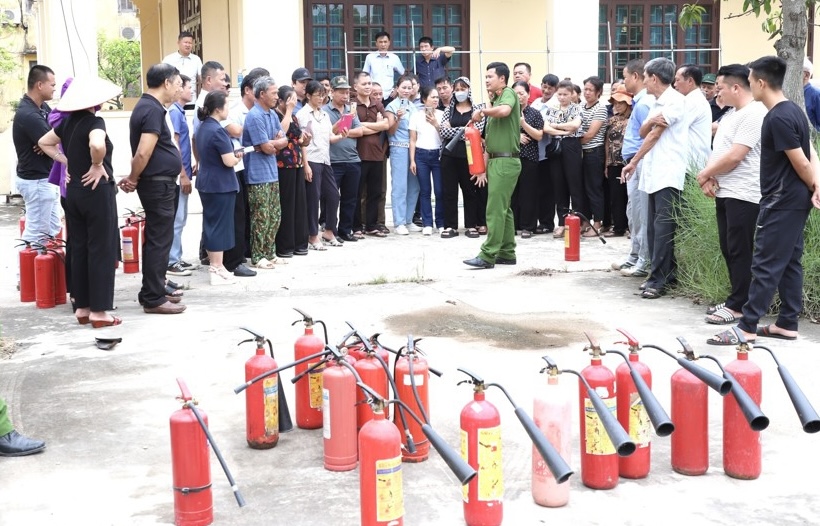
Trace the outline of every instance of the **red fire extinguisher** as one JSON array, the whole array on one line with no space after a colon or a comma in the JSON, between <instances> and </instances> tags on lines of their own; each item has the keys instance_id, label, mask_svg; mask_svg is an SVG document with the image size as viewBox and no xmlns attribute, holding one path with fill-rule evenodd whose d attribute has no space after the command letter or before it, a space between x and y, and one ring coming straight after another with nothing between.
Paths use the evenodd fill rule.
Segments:
<instances>
[{"instance_id":1,"label":"red fire extinguisher","mask_svg":"<svg viewBox=\"0 0 820 526\"><path fill-rule=\"evenodd\" d=\"M412 336L408 336L408 344L402 353L401 349L394 363L394 369L393 376L397 390L396 397L409 407L411 411L421 416L422 422L429 423L429 377L430 369L425 358L417 350ZM404 422L394 416L394 422L404 434L408 432L416 441L416 452L403 451L403 462L422 462L428 458L430 445L428 440L417 441L423 434L420 425L413 420Z\"/></svg>"},{"instance_id":2,"label":"red fire extinguisher","mask_svg":"<svg viewBox=\"0 0 820 526\"><path fill-rule=\"evenodd\" d=\"M564 218L565 224L564 236L565 248L565 261L580 261L580 230L581 220L574 211L569 210Z\"/></svg>"},{"instance_id":3,"label":"red fire extinguisher","mask_svg":"<svg viewBox=\"0 0 820 526\"><path fill-rule=\"evenodd\" d=\"M279 374L275 373L252 385L245 391L246 401L246 437L249 447L256 449L270 449L277 445L279 438L279 400L280 394L279 390L280 380ZM254 338L240 342L240 345L247 342L256 342L256 354L245 362L245 380L249 381L259 375L277 368L277 364L274 358L267 356L265 346L266 338L247 329L243 329L253 334Z\"/></svg>"},{"instance_id":4,"label":"red fire extinguisher","mask_svg":"<svg viewBox=\"0 0 820 526\"><path fill-rule=\"evenodd\" d=\"M503 518L503 482L500 414L496 407L485 399L485 385L483 379L460 367L460 371L468 375L470 379L458 382L474 384L473 400L463 408L460 415L461 445L462 458L474 469L478 472L478 476L462 488L463 492L463 506L465 522L469 526L500 526Z\"/></svg>"},{"instance_id":5,"label":"red fire extinguisher","mask_svg":"<svg viewBox=\"0 0 820 526\"><path fill-rule=\"evenodd\" d=\"M35 287L35 267L34 263L38 253L37 250L33 249L30 243L24 241L22 244L16 246L23 246L24 248L20 250L18 255L19 263L20 302L32 302L36 300Z\"/></svg>"},{"instance_id":6,"label":"red fire extinguisher","mask_svg":"<svg viewBox=\"0 0 820 526\"><path fill-rule=\"evenodd\" d=\"M139 229L134 224L130 218L126 218L126 225L121 227L122 233L121 237L122 243L122 258L124 265L124 273L134 274L139 272L139 259L140 255L139 234Z\"/></svg>"},{"instance_id":7,"label":"red fire extinguisher","mask_svg":"<svg viewBox=\"0 0 820 526\"><path fill-rule=\"evenodd\" d=\"M370 342L365 339L360 339L364 356L358 359L353 365L362 382L371 387L381 398L389 399L388 380L389 370L383 356L378 356ZM373 411L370 405L365 402L367 397L365 392L359 390L357 401L357 427L360 431L364 424L373 418ZM383 410L387 418L389 418L389 409L385 406ZM386 353L383 349L379 351Z\"/></svg>"},{"instance_id":8,"label":"red fire extinguisher","mask_svg":"<svg viewBox=\"0 0 820 526\"><path fill-rule=\"evenodd\" d=\"M322 359L317 357L311 361L296 365L295 374L302 380L296 382L296 422L298 427L304 429L317 429L322 427L322 368L316 366ZM304 334L298 337L294 345L294 357L297 361L308 356L322 352L327 342L327 330L323 321L319 320L314 321L311 316L298 309L294 309L302 316L302 321L305 326ZM314 323L321 324L324 330L325 342L314 335ZM300 320L295 320L292 325L298 324ZM312 369L310 373L305 374L308 369Z\"/></svg>"},{"instance_id":9,"label":"red fire extinguisher","mask_svg":"<svg viewBox=\"0 0 820 526\"><path fill-rule=\"evenodd\" d=\"M470 175L477 175L486 173L486 166L484 158L484 152L482 144L481 133L477 128L474 123L470 123L465 127L464 134L464 138L466 149L467 159Z\"/></svg>"},{"instance_id":10,"label":"red fire extinguisher","mask_svg":"<svg viewBox=\"0 0 820 526\"><path fill-rule=\"evenodd\" d=\"M51 238L46 246L54 256L54 281L55 293L54 300L56 305L66 304L67 287L65 257L65 242L58 238Z\"/></svg>"},{"instance_id":11,"label":"red fire extinguisher","mask_svg":"<svg viewBox=\"0 0 820 526\"><path fill-rule=\"evenodd\" d=\"M548 365L540 373L548 372L547 388L537 393L534 399L533 414L534 422L559 454L567 463L571 462L571 400L565 388L559 384L559 372L556 365L548 356L543 356ZM547 507L560 507L568 504L570 486L568 482L559 483L549 468L546 461L534 445L532 455L532 496L536 504Z\"/></svg>"},{"instance_id":12,"label":"red fire extinguisher","mask_svg":"<svg viewBox=\"0 0 820 526\"><path fill-rule=\"evenodd\" d=\"M324 467L331 471L347 471L355 469L358 460L357 437L356 385L357 381L355 369L346 361L343 353L345 348L344 341L351 336L352 332L335 349L331 349L334 357L325 367L322 374L322 396Z\"/></svg>"},{"instance_id":13,"label":"red fire extinguisher","mask_svg":"<svg viewBox=\"0 0 820 526\"><path fill-rule=\"evenodd\" d=\"M37 308L51 308L55 307L55 256L46 246L40 245L36 245L39 249L39 253L34 259L35 289L35 299Z\"/></svg>"},{"instance_id":14,"label":"red fire extinguisher","mask_svg":"<svg viewBox=\"0 0 820 526\"><path fill-rule=\"evenodd\" d=\"M627 339L629 346L628 363L621 363L616 369L617 413L619 422L627 431L637 447L636 451L633 455L619 458L619 474L623 477L633 479L645 478L648 474L650 469L651 445L651 422L644 403L630 374L630 370L636 370L650 390L652 383L652 375L648 366L639 360L639 344L634 338L622 329L618 329Z\"/></svg>"},{"instance_id":15,"label":"red fire extinguisher","mask_svg":"<svg viewBox=\"0 0 820 526\"><path fill-rule=\"evenodd\" d=\"M26 221L26 211L25 207L20 207L21 209L21 214L18 220L18 224L21 238L25 229Z\"/></svg>"},{"instance_id":16,"label":"red fire extinguisher","mask_svg":"<svg viewBox=\"0 0 820 526\"><path fill-rule=\"evenodd\" d=\"M184 381L176 378L182 395L176 398L182 402L182 407L174 412L170 418L170 426L175 522L176 526L207 526L213 522L213 504L211 484L209 444L220 463L232 488L239 507L243 507L245 502L209 429L207 415L197 407L197 401L193 399Z\"/></svg>"}]
</instances>

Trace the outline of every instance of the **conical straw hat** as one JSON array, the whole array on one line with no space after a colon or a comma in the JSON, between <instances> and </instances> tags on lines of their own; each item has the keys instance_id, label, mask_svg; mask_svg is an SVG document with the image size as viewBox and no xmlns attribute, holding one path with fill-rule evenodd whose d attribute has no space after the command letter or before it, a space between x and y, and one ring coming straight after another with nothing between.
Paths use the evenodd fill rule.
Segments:
<instances>
[{"instance_id":1,"label":"conical straw hat","mask_svg":"<svg viewBox=\"0 0 820 526\"><path fill-rule=\"evenodd\" d=\"M105 102L119 95L123 91L120 87L107 80L94 76L76 76L73 81L62 97L55 109L65 112L69 112L92 108Z\"/></svg>"}]
</instances>

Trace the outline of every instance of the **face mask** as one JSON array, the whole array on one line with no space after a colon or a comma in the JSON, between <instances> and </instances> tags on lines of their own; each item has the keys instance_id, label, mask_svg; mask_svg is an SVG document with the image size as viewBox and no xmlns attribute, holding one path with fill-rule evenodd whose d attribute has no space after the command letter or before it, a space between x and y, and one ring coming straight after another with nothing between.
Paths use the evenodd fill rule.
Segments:
<instances>
[{"instance_id":1,"label":"face mask","mask_svg":"<svg viewBox=\"0 0 820 526\"><path fill-rule=\"evenodd\" d=\"M456 91L455 93L454 91L454 96L458 103L459 102L463 102L467 100L469 95L470 94L466 91Z\"/></svg>"}]
</instances>

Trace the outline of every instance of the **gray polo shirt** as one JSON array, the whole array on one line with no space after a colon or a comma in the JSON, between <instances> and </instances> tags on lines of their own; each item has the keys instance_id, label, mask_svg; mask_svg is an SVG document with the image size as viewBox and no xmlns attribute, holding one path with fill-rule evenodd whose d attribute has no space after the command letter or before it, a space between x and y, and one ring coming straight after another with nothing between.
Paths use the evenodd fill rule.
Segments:
<instances>
[{"instance_id":1,"label":"gray polo shirt","mask_svg":"<svg viewBox=\"0 0 820 526\"><path fill-rule=\"evenodd\" d=\"M357 139L347 138L330 145L330 158L331 164L338 163L356 163L360 162L357 147ZM327 112L330 117L331 126L335 124L340 119L343 114L332 105L332 103L328 103L321 108ZM350 128L353 129L360 127L361 123L355 114ZM344 113L350 113L350 105L345 105L344 109Z\"/></svg>"}]
</instances>

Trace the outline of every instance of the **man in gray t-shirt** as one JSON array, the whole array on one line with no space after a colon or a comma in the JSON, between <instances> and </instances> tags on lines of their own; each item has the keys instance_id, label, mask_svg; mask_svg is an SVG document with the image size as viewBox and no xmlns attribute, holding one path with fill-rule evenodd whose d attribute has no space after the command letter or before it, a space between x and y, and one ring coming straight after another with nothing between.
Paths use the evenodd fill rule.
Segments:
<instances>
[{"instance_id":1,"label":"man in gray t-shirt","mask_svg":"<svg viewBox=\"0 0 820 526\"><path fill-rule=\"evenodd\" d=\"M733 323L742 316L742 307L746 303L751 279L751 268L754 245L754 237L759 209L760 193L760 172L761 128L767 109L761 102L754 101L748 79L749 69L739 64L731 64L719 69L717 86L724 103L736 109L722 118L714 140L714 149L705 168L699 173L697 179L705 195L716 198L716 213L721 251L728 267L731 291L724 304L709 308L705 321L712 324L724 324Z\"/></svg>"}]
</instances>

